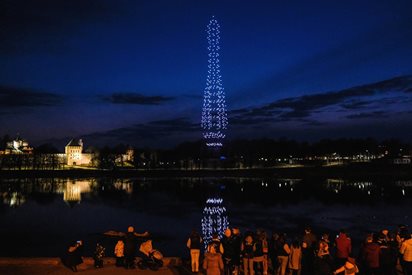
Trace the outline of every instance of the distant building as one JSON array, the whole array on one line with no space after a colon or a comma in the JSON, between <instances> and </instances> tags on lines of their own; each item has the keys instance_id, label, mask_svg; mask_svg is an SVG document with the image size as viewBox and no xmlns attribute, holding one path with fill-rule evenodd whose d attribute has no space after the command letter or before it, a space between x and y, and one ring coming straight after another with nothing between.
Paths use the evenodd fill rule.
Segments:
<instances>
[{"instance_id":1,"label":"distant building","mask_svg":"<svg viewBox=\"0 0 412 275\"><path fill-rule=\"evenodd\" d=\"M33 152L33 148L29 146L29 143L25 140L22 139L18 137L17 138L11 141L6 143L6 147L4 151L4 154L32 154Z\"/></svg>"},{"instance_id":2,"label":"distant building","mask_svg":"<svg viewBox=\"0 0 412 275\"><path fill-rule=\"evenodd\" d=\"M91 164L92 156L92 154L84 153L83 152L83 144L82 139L73 139L66 145L65 150L65 152L67 161L67 165L71 166L80 165L87 166Z\"/></svg>"},{"instance_id":3,"label":"distant building","mask_svg":"<svg viewBox=\"0 0 412 275\"><path fill-rule=\"evenodd\" d=\"M129 163L134 161L134 149L130 147L126 150L126 153L124 154L117 155L115 161L116 164L124 164L125 162L129 162Z\"/></svg>"},{"instance_id":4,"label":"distant building","mask_svg":"<svg viewBox=\"0 0 412 275\"><path fill-rule=\"evenodd\" d=\"M400 156L402 157L395 158L393 161L394 164L401 165L407 165L411 164L411 157L409 156Z\"/></svg>"}]
</instances>

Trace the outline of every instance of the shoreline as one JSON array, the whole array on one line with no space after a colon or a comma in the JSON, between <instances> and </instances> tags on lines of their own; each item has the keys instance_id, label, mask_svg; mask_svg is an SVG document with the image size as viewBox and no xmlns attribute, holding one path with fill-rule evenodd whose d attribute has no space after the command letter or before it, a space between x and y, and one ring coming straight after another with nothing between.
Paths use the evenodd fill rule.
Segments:
<instances>
[{"instance_id":1,"label":"shoreline","mask_svg":"<svg viewBox=\"0 0 412 275\"><path fill-rule=\"evenodd\" d=\"M92 169L85 169L79 168L59 170L0 170L0 178L40 178L63 177L73 177L77 178L92 177L115 177L119 178L128 177L156 177L160 178L165 177L246 177L250 178L257 177L292 177L296 178L321 177L364 178L372 177L403 178L412 178L412 167L409 165L396 165L365 163L353 163L348 165L336 166L311 166L289 167L251 168L240 169L236 168L200 169L193 170L189 169L120 169L114 170Z\"/></svg>"}]
</instances>

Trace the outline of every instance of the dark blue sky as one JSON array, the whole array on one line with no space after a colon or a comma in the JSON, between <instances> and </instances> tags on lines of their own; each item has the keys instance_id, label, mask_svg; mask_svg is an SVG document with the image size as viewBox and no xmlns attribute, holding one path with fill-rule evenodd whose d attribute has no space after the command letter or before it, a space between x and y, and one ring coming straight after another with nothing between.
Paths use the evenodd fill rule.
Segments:
<instances>
[{"instance_id":1,"label":"dark blue sky","mask_svg":"<svg viewBox=\"0 0 412 275\"><path fill-rule=\"evenodd\" d=\"M203 91L205 86L207 69L207 54L206 25L213 14L221 24L221 68L229 113L228 138L247 137L289 138L314 140L324 138L372 136L378 139L392 137L410 140L412 136L412 12L412 1L174 1L132 1L46 0L34 1L0 0L0 135L19 133L34 144L52 140L66 140L72 136L83 137L86 143L128 143L136 145L163 146L201 138L200 121Z\"/></svg>"}]
</instances>

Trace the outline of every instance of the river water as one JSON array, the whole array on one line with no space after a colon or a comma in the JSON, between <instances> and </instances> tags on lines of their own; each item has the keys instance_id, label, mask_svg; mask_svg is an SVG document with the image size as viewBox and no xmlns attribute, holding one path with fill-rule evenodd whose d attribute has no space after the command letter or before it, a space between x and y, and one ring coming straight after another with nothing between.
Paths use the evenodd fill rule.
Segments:
<instances>
[{"instance_id":1,"label":"river water","mask_svg":"<svg viewBox=\"0 0 412 275\"><path fill-rule=\"evenodd\" d=\"M129 225L133 225L137 232L150 231L154 246L167 256L187 256L186 240L192 229L202 230L202 219L205 215L206 201L211 198L219 200L230 225L239 227L242 232L259 228L265 229L269 235L273 232L287 232L289 237L300 235L306 225L310 225L317 234L327 232L334 236L340 228L346 228L355 240L361 240L366 233L384 228L395 230L398 224L410 224L412 209L412 180L404 179L342 179L310 178L306 179L292 178L73 178L32 178L28 179L0 179L0 256L59 256L64 252L70 242L81 239L85 241L85 254L90 256L97 241L103 242L106 247L107 254L111 256L116 239L102 235L108 230L125 231Z\"/></svg>"}]
</instances>

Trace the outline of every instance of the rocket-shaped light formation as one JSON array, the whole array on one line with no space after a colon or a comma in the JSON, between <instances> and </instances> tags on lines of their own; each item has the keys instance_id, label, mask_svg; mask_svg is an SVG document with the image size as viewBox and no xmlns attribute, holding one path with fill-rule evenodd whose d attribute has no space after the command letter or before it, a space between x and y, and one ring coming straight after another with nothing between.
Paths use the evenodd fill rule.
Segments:
<instances>
[{"instance_id":1,"label":"rocket-shaped light formation","mask_svg":"<svg viewBox=\"0 0 412 275\"><path fill-rule=\"evenodd\" d=\"M201 124L203 131L203 136L206 142L206 145L212 147L221 147L226 134L225 133L228 125L227 112L227 108L225 100L225 94L222 82L222 78L220 70L219 50L220 50L219 42L220 38L220 26L217 20L213 17L210 21L207 27L208 53L208 71L206 83L206 87L204 91L204 99L203 104Z\"/></svg>"}]
</instances>

